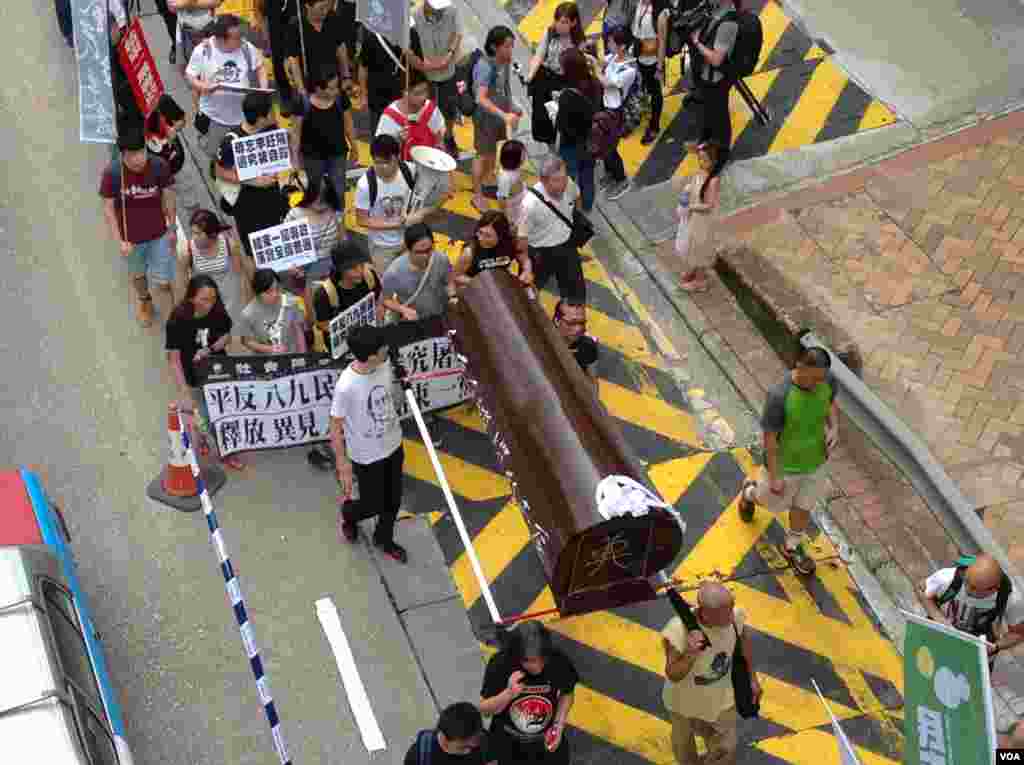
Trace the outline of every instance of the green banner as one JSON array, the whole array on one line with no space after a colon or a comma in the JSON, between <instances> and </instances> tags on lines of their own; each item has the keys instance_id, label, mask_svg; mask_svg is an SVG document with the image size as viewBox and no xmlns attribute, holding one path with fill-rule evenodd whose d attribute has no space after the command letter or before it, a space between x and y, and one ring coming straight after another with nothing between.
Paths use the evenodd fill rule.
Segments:
<instances>
[{"instance_id":1,"label":"green banner","mask_svg":"<svg viewBox=\"0 0 1024 765\"><path fill-rule=\"evenodd\" d=\"M904 650L905 765L992 765L995 755L995 735L986 647L983 641L949 627L903 612L907 619Z\"/></svg>"}]
</instances>

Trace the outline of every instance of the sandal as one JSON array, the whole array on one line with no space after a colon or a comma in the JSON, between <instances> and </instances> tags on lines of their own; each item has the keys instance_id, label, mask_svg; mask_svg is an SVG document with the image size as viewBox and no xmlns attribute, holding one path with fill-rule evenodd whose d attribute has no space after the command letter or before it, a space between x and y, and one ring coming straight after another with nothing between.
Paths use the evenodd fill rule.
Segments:
<instances>
[{"instance_id":1,"label":"sandal","mask_svg":"<svg viewBox=\"0 0 1024 765\"><path fill-rule=\"evenodd\" d=\"M788 548L785 542L777 546L778 550L783 557L789 562L798 573L805 575L810 575L814 573L816 569L816 564L813 558L810 557L805 548L805 543L802 541L792 549Z\"/></svg>"},{"instance_id":2,"label":"sandal","mask_svg":"<svg viewBox=\"0 0 1024 765\"><path fill-rule=\"evenodd\" d=\"M708 291L709 287L706 280L689 280L691 281L681 280L680 285L682 289L688 292L704 292Z\"/></svg>"}]
</instances>

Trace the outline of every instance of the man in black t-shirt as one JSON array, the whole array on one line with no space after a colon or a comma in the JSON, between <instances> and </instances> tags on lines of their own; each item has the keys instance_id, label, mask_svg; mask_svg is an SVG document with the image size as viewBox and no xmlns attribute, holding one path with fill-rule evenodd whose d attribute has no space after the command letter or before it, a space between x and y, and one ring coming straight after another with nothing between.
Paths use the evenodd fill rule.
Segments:
<instances>
[{"instance_id":1,"label":"man in black t-shirt","mask_svg":"<svg viewBox=\"0 0 1024 765\"><path fill-rule=\"evenodd\" d=\"M553 316L553 322L568 345L580 367L594 384L597 385L596 364L598 357L598 345L596 340L585 333L587 323L586 314L586 306L580 301L569 299L562 299L556 304Z\"/></svg>"},{"instance_id":2,"label":"man in black t-shirt","mask_svg":"<svg viewBox=\"0 0 1024 765\"><path fill-rule=\"evenodd\" d=\"M371 117L370 134L375 135L379 119L384 110L393 102L401 98L404 92L405 73L398 63L403 67L407 66L405 52L397 46L373 32L366 30L359 56L359 81L360 91L366 99L366 107ZM422 57L422 53L413 42L413 54Z\"/></svg>"},{"instance_id":3,"label":"man in black t-shirt","mask_svg":"<svg viewBox=\"0 0 1024 765\"><path fill-rule=\"evenodd\" d=\"M436 730L422 730L407 752L402 765L485 765L484 748L482 744L484 737L482 717L478 709L468 702L460 702L449 706L442 711ZM495 765L490 760L487 765Z\"/></svg>"},{"instance_id":4,"label":"man in black t-shirt","mask_svg":"<svg viewBox=\"0 0 1024 765\"><path fill-rule=\"evenodd\" d=\"M327 70L335 72L340 76L343 91L350 93L352 85L351 62L354 52L349 46L345 20L332 10L333 0L301 0L304 11L301 34L298 20L288 26L285 67L294 98L308 93L308 77Z\"/></svg>"}]
</instances>

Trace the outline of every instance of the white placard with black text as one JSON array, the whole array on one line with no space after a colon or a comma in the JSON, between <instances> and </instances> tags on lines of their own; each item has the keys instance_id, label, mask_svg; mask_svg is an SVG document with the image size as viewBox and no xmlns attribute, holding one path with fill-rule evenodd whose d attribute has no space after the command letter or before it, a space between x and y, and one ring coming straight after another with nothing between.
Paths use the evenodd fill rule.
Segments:
<instances>
[{"instance_id":1,"label":"white placard with black text","mask_svg":"<svg viewBox=\"0 0 1024 765\"><path fill-rule=\"evenodd\" d=\"M239 181L244 181L263 176L275 175L280 172L292 169L288 132L284 129L277 129L248 136L242 136L233 140L232 145Z\"/></svg>"},{"instance_id":2,"label":"white placard with black text","mask_svg":"<svg viewBox=\"0 0 1024 765\"><path fill-rule=\"evenodd\" d=\"M348 351L347 336L353 327L365 325L376 326L376 296L371 292L359 301L343 311L330 322L329 329L332 357L338 359Z\"/></svg>"},{"instance_id":3,"label":"white placard with black text","mask_svg":"<svg viewBox=\"0 0 1024 765\"><path fill-rule=\"evenodd\" d=\"M317 255L308 222L303 220L280 224L249 234L249 240L255 263L257 268L269 268L279 272L295 266L303 266L317 260Z\"/></svg>"}]
</instances>

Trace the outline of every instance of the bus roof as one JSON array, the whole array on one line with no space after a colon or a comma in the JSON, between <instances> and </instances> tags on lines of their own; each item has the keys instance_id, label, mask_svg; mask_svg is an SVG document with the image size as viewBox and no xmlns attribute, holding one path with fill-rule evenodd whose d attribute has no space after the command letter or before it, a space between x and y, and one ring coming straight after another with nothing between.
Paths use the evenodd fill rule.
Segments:
<instances>
[{"instance_id":1,"label":"bus roof","mask_svg":"<svg viewBox=\"0 0 1024 765\"><path fill-rule=\"evenodd\" d=\"M37 545L43 543L43 538L35 512L19 470L0 470L0 546L17 545Z\"/></svg>"}]
</instances>

